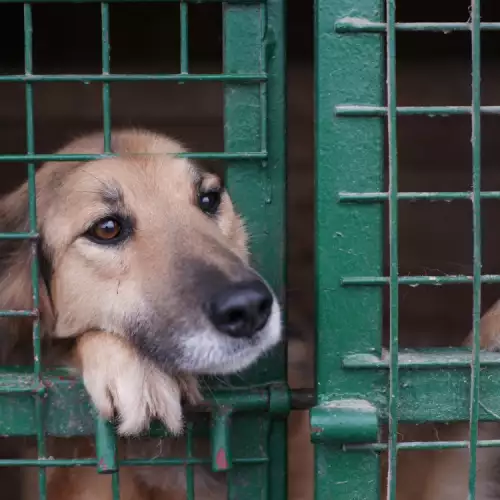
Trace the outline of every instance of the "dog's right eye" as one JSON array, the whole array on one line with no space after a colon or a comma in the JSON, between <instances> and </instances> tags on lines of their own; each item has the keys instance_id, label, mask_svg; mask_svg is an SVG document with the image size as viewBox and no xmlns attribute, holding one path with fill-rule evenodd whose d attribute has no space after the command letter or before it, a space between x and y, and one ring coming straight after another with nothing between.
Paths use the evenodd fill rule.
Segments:
<instances>
[{"instance_id":1,"label":"dog's right eye","mask_svg":"<svg viewBox=\"0 0 500 500\"><path fill-rule=\"evenodd\" d=\"M95 222L85 234L85 236L96 243L105 244L113 244L123 240L127 235L123 227L123 222L117 218L111 217L107 217Z\"/></svg>"}]
</instances>

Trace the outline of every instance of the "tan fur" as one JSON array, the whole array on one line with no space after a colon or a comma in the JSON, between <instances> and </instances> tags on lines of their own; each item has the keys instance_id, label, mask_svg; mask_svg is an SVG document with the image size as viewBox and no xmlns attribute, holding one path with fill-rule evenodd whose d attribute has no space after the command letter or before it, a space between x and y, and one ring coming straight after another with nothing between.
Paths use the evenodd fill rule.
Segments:
<instances>
[{"instance_id":1,"label":"tan fur","mask_svg":"<svg viewBox=\"0 0 500 500\"><path fill-rule=\"evenodd\" d=\"M204 275L236 282L257 276L248 264L247 238L242 221L233 209L229 196L224 192L218 215L213 220L196 207L196 181L205 189L217 185L220 181L213 175L200 172L187 160L173 155L185 151L179 144L165 137L139 130L113 132L112 147L118 158L105 158L83 164L75 162L51 162L42 167L36 177L38 222L44 251L51 263L50 291L40 282L40 300L45 366L65 364L80 371L86 388L96 408L106 419L116 413L120 421L119 432L123 435L134 435L147 428L152 418L158 418L175 434L184 428L180 397L185 396L193 403L200 399L195 376L208 355L214 358L208 369L217 371L217 362L226 373L248 365L258 354L256 348L235 352L233 360L225 343L234 341L219 338L197 326L203 319L194 296ZM122 500L174 500L185 496L185 471L183 467L127 468L121 470ZM0 305L2 309L29 309L33 307L29 266L30 244L26 242L8 250L8 254L0 256ZM94 468L48 469L48 500L104 500L111 498L109 477L97 474ZM127 244L117 250L104 250L82 237L89 223L109 213L107 192L124 211L130 210L137 226ZM0 346L3 362L30 364L31 321L1 318L0 323ZM27 185L23 186L0 201L0 231L27 231ZM120 444L120 456L182 456L185 452L184 438L145 441L130 439ZM220 476L213 477L206 468L196 466L196 491L198 500L225 498L225 485ZM90 439L49 439L49 454L74 457L91 456L94 451ZM96 134L81 138L58 152L64 154L102 154L103 135ZM277 341L278 310L274 308L262 341L262 353ZM27 469L24 473L22 500L36 499L36 469ZM171 319L177 319L181 332L164 330ZM75 339L70 350L58 338ZM180 367L175 363L192 363L194 371ZM169 358L169 346L178 349L180 354ZM134 325L139 325L140 339L134 338ZM211 352L203 353L203 343L208 341ZM201 343L201 354L193 354ZM36 457L35 449L25 453Z\"/></svg>"},{"instance_id":2,"label":"tan fur","mask_svg":"<svg viewBox=\"0 0 500 500\"><path fill-rule=\"evenodd\" d=\"M402 451L398 453L397 499L402 500L468 500L469 460L470 453L468 448L446 450ZM500 481L498 477L498 468L500 464L500 448L478 448L477 453L476 482L476 500L492 500L500 498ZM406 424L399 427L400 439L406 441L469 441L469 423L429 424L414 426ZM480 345L482 350L497 350L500 345L500 301L497 301L482 318L480 328ZM481 422L478 429L478 439L483 440L499 439L500 434L500 424L493 422ZM472 346L472 331L465 342L464 346ZM384 462L383 473L383 490L386 488L385 477L387 470Z\"/></svg>"}]
</instances>

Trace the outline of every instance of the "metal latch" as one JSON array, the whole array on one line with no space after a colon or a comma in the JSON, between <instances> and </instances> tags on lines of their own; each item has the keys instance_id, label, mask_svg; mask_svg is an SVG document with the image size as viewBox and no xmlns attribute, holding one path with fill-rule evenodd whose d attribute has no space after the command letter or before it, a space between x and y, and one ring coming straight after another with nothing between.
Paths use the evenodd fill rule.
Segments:
<instances>
[{"instance_id":1,"label":"metal latch","mask_svg":"<svg viewBox=\"0 0 500 500\"><path fill-rule=\"evenodd\" d=\"M379 427L377 409L369 402L365 400L355 399L342 399L323 403L314 407L310 410L311 440L315 444L336 443L365 443L378 441Z\"/></svg>"}]
</instances>

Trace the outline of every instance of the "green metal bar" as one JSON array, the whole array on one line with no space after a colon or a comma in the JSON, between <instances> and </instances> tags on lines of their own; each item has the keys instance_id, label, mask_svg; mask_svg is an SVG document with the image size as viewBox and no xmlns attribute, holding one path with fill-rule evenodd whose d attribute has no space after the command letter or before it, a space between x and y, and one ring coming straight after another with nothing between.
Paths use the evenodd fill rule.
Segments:
<instances>
[{"instance_id":1,"label":"green metal bar","mask_svg":"<svg viewBox=\"0 0 500 500\"><path fill-rule=\"evenodd\" d=\"M433 349L422 349L418 350L410 349L400 349L398 357L398 365L401 370L453 370L457 368L461 368L465 369L470 368L471 356L471 349L447 348L435 348ZM357 370L364 369L389 369L389 360L381 358L375 354L371 353L348 354L343 358L342 363L344 368ZM480 353L479 362L481 368L486 367L500 367L500 354L491 352L484 351Z\"/></svg>"},{"instance_id":2,"label":"green metal bar","mask_svg":"<svg viewBox=\"0 0 500 500\"><path fill-rule=\"evenodd\" d=\"M400 285L431 285L435 286L459 284L466 284L474 282L474 276L460 275L449 275L445 276L401 276L397 278ZM378 286L390 284L390 277L367 277L345 277L341 278L341 284L345 286ZM500 283L500 275L482 275L479 280L481 283L488 284Z\"/></svg>"},{"instance_id":3,"label":"green metal bar","mask_svg":"<svg viewBox=\"0 0 500 500\"><path fill-rule=\"evenodd\" d=\"M481 183L481 128L480 124L481 118L481 63L480 46L481 42L480 21L480 0L471 0L471 7L470 11L471 19L472 69L472 133L471 137L472 151L472 189L473 195L472 199L473 219L473 311L472 315L473 331L473 342L471 364L470 413L470 430L469 439L470 443L469 466L469 500L476 500L476 476L479 409L480 371L480 333L481 311L481 274L482 270L481 227L481 201L480 197Z\"/></svg>"},{"instance_id":4,"label":"green metal bar","mask_svg":"<svg viewBox=\"0 0 500 500\"><path fill-rule=\"evenodd\" d=\"M268 444L270 428L272 422L265 414L243 415L234 415L232 422L232 435L239 437L233 440L232 445L233 456L252 457L252 460L259 460L260 464L242 464L235 466L236 462L233 458L233 467L227 472L228 484L227 500L251 500L258 499L267 500L282 499L286 489L279 492L277 498L269 495L275 490L269 482L269 469L276 474L281 473L282 484L285 478L285 470L279 471L276 464L268 455ZM279 446L285 446L282 441Z\"/></svg>"},{"instance_id":5,"label":"green metal bar","mask_svg":"<svg viewBox=\"0 0 500 500\"><path fill-rule=\"evenodd\" d=\"M396 109L396 114L404 116L413 115L444 116L469 115L473 112L473 108L469 106L399 106ZM335 115L345 117L357 117L355 116L369 117L386 116L388 113L388 108L384 106L356 105L339 105L335 107ZM500 114L500 106L480 106L479 111L484 114L491 114L495 115Z\"/></svg>"},{"instance_id":6,"label":"green metal bar","mask_svg":"<svg viewBox=\"0 0 500 500\"><path fill-rule=\"evenodd\" d=\"M31 4L24 4L24 50L25 54L24 63L25 75L31 75L33 71L33 34L32 13ZM35 145L33 89L30 83L25 83L27 154L34 154ZM46 453L44 425L44 399L37 393L34 400L35 409L37 452L39 459L45 457ZM35 164L31 162L28 166L29 229L30 233L36 233L37 227ZM41 385L42 381L41 334L39 314L33 320L33 344L34 362L33 366L34 376ZM34 239L31 244L31 275L33 299L33 309L38 312L40 305L39 282L39 269L37 243ZM42 466L38 470L39 493L40 500L46 500L47 494L46 469Z\"/></svg>"},{"instance_id":7,"label":"green metal bar","mask_svg":"<svg viewBox=\"0 0 500 500\"><path fill-rule=\"evenodd\" d=\"M397 445L398 450L425 450L440 449L438 450L467 448L471 445L469 441L435 441L431 442L401 442ZM369 443L371 444L351 445L347 445L344 447L346 451L358 451L362 450L383 451L387 450L388 446L383 443ZM477 440L477 448L493 448L500 447L500 440Z\"/></svg>"},{"instance_id":8,"label":"green metal bar","mask_svg":"<svg viewBox=\"0 0 500 500\"><path fill-rule=\"evenodd\" d=\"M47 83L52 82L75 82L84 84L94 82L153 82L162 81L185 82L234 82L250 84L265 81L267 77L263 74L259 73L221 74L180 74L100 74L84 74L74 75L70 74L48 75L0 75L0 83L30 83L43 82Z\"/></svg>"},{"instance_id":9,"label":"green metal bar","mask_svg":"<svg viewBox=\"0 0 500 500\"><path fill-rule=\"evenodd\" d=\"M401 192L397 193L397 200L417 201L421 200L430 201L443 201L466 200L472 200L473 196L473 192ZM343 202L357 202L361 203L380 202L388 201L389 194L385 192L377 193L345 193L339 193L338 199ZM479 194L480 199L500 199L500 191L481 191Z\"/></svg>"},{"instance_id":10,"label":"green metal bar","mask_svg":"<svg viewBox=\"0 0 500 500\"><path fill-rule=\"evenodd\" d=\"M453 32L469 32L471 29L471 22L413 22L401 23L395 23L395 31L426 32L440 32L446 34ZM335 30L341 33L385 33L388 29L387 23L376 22L372 22L368 20L359 18L352 17L350 18L344 18L335 23ZM484 22L479 24L480 31L500 31L500 23L496 22Z\"/></svg>"},{"instance_id":11,"label":"green metal bar","mask_svg":"<svg viewBox=\"0 0 500 500\"><path fill-rule=\"evenodd\" d=\"M186 466L186 488L187 500L195 500L195 491L194 472L193 468L191 464ZM187 423L186 449L186 453L188 461L192 460L193 456L193 427L192 423Z\"/></svg>"},{"instance_id":12,"label":"green metal bar","mask_svg":"<svg viewBox=\"0 0 500 500\"><path fill-rule=\"evenodd\" d=\"M267 218L270 222L268 229L268 243L272 250L269 255L266 277L271 281L284 307L286 280L286 171L287 159L286 136L286 26L287 0L268 0L267 4L263 5L262 28L263 35L261 56L265 73L269 75L267 82L261 84L261 148L270 153L264 169L268 172ZM266 440L267 452L269 460L265 467L263 479L268 486L267 497L272 500L284 500L288 499L287 478L287 418L278 414L270 423ZM275 358L281 366L275 371L281 380L286 380L287 352L284 344L278 351ZM282 322L286 325L286 307L283 308ZM271 396L270 404L272 408L273 401Z\"/></svg>"},{"instance_id":13,"label":"green metal bar","mask_svg":"<svg viewBox=\"0 0 500 500\"><path fill-rule=\"evenodd\" d=\"M0 163L7 162L36 162L57 161L61 162L68 161L75 161L79 162L96 160L116 157L118 155L111 154L48 154L0 155ZM265 152L257 152L237 152L227 153L223 152L183 153L176 154L177 157L194 159L209 160L242 161L246 161L265 160L269 155ZM133 153L132 151L131 156L141 156L146 153L141 152ZM171 153L163 153L167 155Z\"/></svg>"},{"instance_id":14,"label":"green metal bar","mask_svg":"<svg viewBox=\"0 0 500 500\"><path fill-rule=\"evenodd\" d=\"M116 455L116 438L114 429L111 423L101 418L96 418L96 444L97 468L99 473L110 473L118 471Z\"/></svg>"},{"instance_id":15,"label":"green metal bar","mask_svg":"<svg viewBox=\"0 0 500 500\"><path fill-rule=\"evenodd\" d=\"M0 318L5 317L27 317L38 318L39 314L39 312L36 308L35 310L4 310L0 311Z\"/></svg>"},{"instance_id":16,"label":"green metal bar","mask_svg":"<svg viewBox=\"0 0 500 500\"><path fill-rule=\"evenodd\" d=\"M284 203L285 181L284 62L283 0L271 0L265 9L262 5L243 6L223 4L224 37L223 56L225 74L268 74L267 84L242 85L238 82L225 82L224 137L226 151L254 150L269 147L268 156L260 161L242 163L237 160L230 163L226 178L236 206L243 215L252 238L250 242L253 263L265 277L281 299L284 293ZM251 500L255 498L279 500L286 500L285 463L275 456L258 468L234 467L229 471L228 496L230 500ZM251 417L232 418L232 433L240 438L233 443L233 456L240 450L247 456L257 456L267 447L268 437L262 429L268 430L272 416L269 414L263 417ZM234 384L251 383L259 384L274 380L284 380L286 376L284 346L280 346L272 356L245 372L242 380L234 379ZM271 471L271 484L264 484L269 474L268 465ZM280 448L287 447L284 439ZM284 428L280 421L277 430Z\"/></svg>"},{"instance_id":17,"label":"green metal bar","mask_svg":"<svg viewBox=\"0 0 500 500\"><path fill-rule=\"evenodd\" d=\"M189 73L189 42L188 19L188 4L186 0L181 0L180 7L180 73L184 75Z\"/></svg>"},{"instance_id":18,"label":"green metal bar","mask_svg":"<svg viewBox=\"0 0 500 500\"><path fill-rule=\"evenodd\" d=\"M245 72L261 72L268 66L270 72L267 93L268 104L263 108L262 93L259 85L248 86L236 83L226 84L225 89L224 129L225 151L258 150L265 140L269 146L267 158L261 158L257 161L241 162L237 159L228 163L226 179L236 207L244 215L248 231L252 236L250 243L253 263L265 277L282 300L284 292L284 238L285 163L284 76L278 74L284 63L282 44L284 36L278 22L282 7L282 0L274 0L273 22L268 22L268 29L263 34L264 12L261 6L224 5L224 73L235 74ZM284 345L275 351L276 355L245 373L246 382L259 384L267 380L279 380L285 378ZM262 43L272 42L274 36L276 43L263 50ZM233 383L241 385L242 381L235 379ZM263 119L268 122L263 129Z\"/></svg>"},{"instance_id":19,"label":"green metal bar","mask_svg":"<svg viewBox=\"0 0 500 500\"><path fill-rule=\"evenodd\" d=\"M40 238L38 232L34 231L33 232L29 232L9 233L1 233L0 231L0 240L9 240L30 239L36 239Z\"/></svg>"},{"instance_id":20,"label":"green metal bar","mask_svg":"<svg viewBox=\"0 0 500 500\"><path fill-rule=\"evenodd\" d=\"M230 437L230 431L232 410L229 408L220 407L212 416L211 443L212 469L214 472L230 470L232 466L232 459Z\"/></svg>"},{"instance_id":21,"label":"green metal bar","mask_svg":"<svg viewBox=\"0 0 500 500\"><path fill-rule=\"evenodd\" d=\"M118 469L112 473L112 486L111 484L112 491L112 496L113 500L120 500L121 495L120 492L119 471Z\"/></svg>"},{"instance_id":22,"label":"green metal bar","mask_svg":"<svg viewBox=\"0 0 500 500\"><path fill-rule=\"evenodd\" d=\"M363 34L353 37L336 32L333 28L340 18L353 10L353 0L315 0L315 47L316 227L316 308L317 314L316 357L316 376L317 408L334 403L336 398L352 400L368 390L384 387L385 395L376 390L371 399L374 407L386 410L387 392L387 371L364 373L362 378L356 372L342 368L342 358L349 353L362 351L375 352L380 351L382 332L382 292L380 288L360 287L342 287L341 278L348 274L365 275L382 273L383 225L382 206L366 204L353 207L336 201L339 192L378 192L382 190L384 165L383 144L383 119L341 117L332 111L343 103L360 102L377 108L383 104L383 39L376 34ZM380 457L369 450L361 453L345 453L341 443L326 443L315 444L315 499L351 500L355 498L366 500L380 500ZM355 6L356 16L380 22L384 11L384 2L380 0L358 0ZM352 314L362 304L363 314ZM372 401L380 396L382 403Z\"/></svg>"},{"instance_id":23,"label":"green metal bar","mask_svg":"<svg viewBox=\"0 0 500 500\"><path fill-rule=\"evenodd\" d=\"M268 18L267 5L263 4L261 7L261 53L261 71L268 75L268 59L275 47L274 34L274 27L268 27ZM269 115L268 110L268 98L267 94L268 82L263 80L259 85L260 99L260 150L267 151L268 149L268 134L267 127ZM262 167L267 168L267 164L263 161Z\"/></svg>"},{"instance_id":24,"label":"green metal bar","mask_svg":"<svg viewBox=\"0 0 500 500\"><path fill-rule=\"evenodd\" d=\"M29 4L46 3L74 3L78 4L85 3L101 3L101 0L26 0L1 0L1 3L25 3ZM238 5L243 5L262 4L267 2L269 0L184 0L190 3L200 4L207 3L224 3ZM138 0L109 0L109 3L136 3ZM170 2L178 4L179 0L148 0L148 4L150 2L157 3L155 2L168 3Z\"/></svg>"},{"instance_id":25,"label":"green metal bar","mask_svg":"<svg viewBox=\"0 0 500 500\"><path fill-rule=\"evenodd\" d=\"M98 464L98 460L93 458L89 459L63 459L41 458L39 459L0 459L0 467L16 467L20 466L31 467L82 467L96 467ZM211 463L211 459L198 459L194 458L190 459L176 458L161 459L157 458L151 459L127 459L118 461L119 467L156 466L160 467L169 466L180 466L207 465ZM242 465L253 465L257 466L269 462L266 457L258 458L234 458L234 463Z\"/></svg>"},{"instance_id":26,"label":"green metal bar","mask_svg":"<svg viewBox=\"0 0 500 500\"><path fill-rule=\"evenodd\" d=\"M387 124L388 146L389 192L389 268L390 272L389 281L389 305L390 311L389 338L389 400L388 404L389 416L387 489L387 500L396 500L398 422L399 388L398 354L399 348L399 285L398 276L399 270L398 247L398 201L397 197L398 185L398 179L396 97L396 33L395 29L396 9L395 0L386 0L387 34L386 40L387 80L386 86L388 115Z\"/></svg>"},{"instance_id":27,"label":"green metal bar","mask_svg":"<svg viewBox=\"0 0 500 500\"><path fill-rule=\"evenodd\" d=\"M174 465L185 465L189 464L194 465L199 465L203 464L208 465L212 463L212 459L198 459L194 458L188 461L187 459L174 459L176 458L163 459L155 458L153 463L150 459L128 459L119 461L119 466L138 466L153 465L157 466ZM246 458L233 458L233 463L236 465L242 465L249 466L247 465L257 466L268 463L269 459L266 457L253 457L249 458L245 457Z\"/></svg>"},{"instance_id":28,"label":"green metal bar","mask_svg":"<svg viewBox=\"0 0 500 500\"><path fill-rule=\"evenodd\" d=\"M102 56L102 74L106 76L110 74L110 42L109 38L110 34L109 17L109 5L103 2L101 5L101 34ZM103 118L104 154L111 153L111 109L110 90L108 82L102 82L102 96Z\"/></svg>"}]
</instances>

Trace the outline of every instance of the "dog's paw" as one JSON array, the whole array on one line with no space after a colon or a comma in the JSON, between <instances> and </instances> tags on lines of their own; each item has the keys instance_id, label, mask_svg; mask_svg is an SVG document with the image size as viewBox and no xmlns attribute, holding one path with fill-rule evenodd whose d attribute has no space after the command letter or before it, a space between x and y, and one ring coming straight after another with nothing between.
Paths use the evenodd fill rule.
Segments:
<instances>
[{"instance_id":1,"label":"dog's paw","mask_svg":"<svg viewBox=\"0 0 500 500\"><path fill-rule=\"evenodd\" d=\"M155 419L160 420L172 434L180 434L183 429L183 415L181 402L183 394L192 403L198 402L201 398L196 381L193 377L174 377L163 372L150 362L139 355L127 342L112 334L101 332L90 332L83 335L77 340L76 361L81 371L85 387L97 410L104 418L111 419L116 416L118 423L118 432L122 435L136 435L149 428L150 422Z\"/></svg>"}]
</instances>

